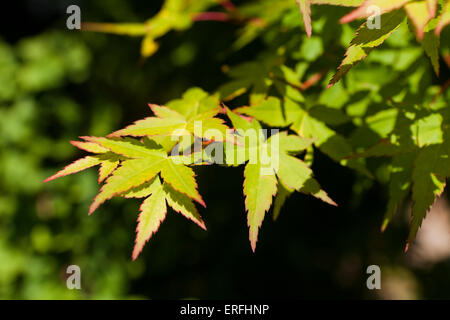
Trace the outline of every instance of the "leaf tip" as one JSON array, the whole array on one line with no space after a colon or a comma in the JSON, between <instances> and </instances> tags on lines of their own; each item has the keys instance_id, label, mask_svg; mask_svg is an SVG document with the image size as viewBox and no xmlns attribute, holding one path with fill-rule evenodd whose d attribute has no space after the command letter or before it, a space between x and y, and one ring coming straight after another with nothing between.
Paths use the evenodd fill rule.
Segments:
<instances>
[{"instance_id":1,"label":"leaf tip","mask_svg":"<svg viewBox=\"0 0 450 320\"><path fill-rule=\"evenodd\" d=\"M387 227L389 223L389 219L385 219L382 224L381 228L380 229L380 230L383 234L387 228Z\"/></svg>"},{"instance_id":2,"label":"leaf tip","mask_svg":"<svg viewBox=\"0 0 450 320\"><path fill-rule=\"evenodd\" d=\"M256 242L257 241L251 240L251 248L253 253L255 253L256 247Z\"/></svg>"},{"instance_id":3,"label":"leaf tip","mask_svg":"<svg viewBox=\"0 0 450 320\"><path fill-rule=\"evenodd\" d=\"M199 220L198 226L202 229L206 231L207 231L207 228L203 220L201 220L200 222Z\"/></svg>"},{"instance_id":4,"label":"leaf tip","mask_svg":"<svg viewBox=\"0 0 450 320\"><path fill-rule=\"evenodd\" d=\"M206 204L200 195L197 195L199 196L195 198L196 201L205 208L206 208Z\"/></svg>"},{"instance_id":5,"label":"leaf tip","mask_svg":"<svg viewBox=\"0 0 450 320\"><path fill-rule=\"evenodd\" d=\"M155 108L156 107L158 107L158 105L150 103L148 103L149 108L150 108L155 115L156 115Z\"/></svg>"},{"instance_id":6,"label":"leaf tip","mask_svg":"<svg viewBox=\"0 0 450 320\"><path fill-rule=\"evenodd\" d=\"M364 6L362 6L352 11L346 15L342 17L339 21L341 24L345 24L350 22L363 16L364 16Z\"/></svg>"},{"instance_id":7,"label":"leaf tip","mask_svg":"<svg viewBox=\"0 0 450 320\"><path fill-rule=\"evenodd\" d=\"M136 261L142 251L142 248L139 248L136 244L133 250L132 257L132 261Z\"/></svg>"},{"instance_id":8,"label":"leaf tip","mask_svg":"<svg viewBox=\"0 0 450 320\"><path fill-rule=\"evenodd\" d=\"M98 205L94 199L94 202L90 205L88 214L89 216L93 214L96 210L98 207Z\"/></svg>"},{"instance_id":9,"label":"leaf tip","mask_svg":"<svg viewBox=\"0 0 450 320\"><path fill-rule=\"evenodd\" d=\"M54 178L55 180L54 176L50 176L52 177L49 177L43 181L42 182L42 183L46 183L52 181Z\"/></svg>"}]
</instances>

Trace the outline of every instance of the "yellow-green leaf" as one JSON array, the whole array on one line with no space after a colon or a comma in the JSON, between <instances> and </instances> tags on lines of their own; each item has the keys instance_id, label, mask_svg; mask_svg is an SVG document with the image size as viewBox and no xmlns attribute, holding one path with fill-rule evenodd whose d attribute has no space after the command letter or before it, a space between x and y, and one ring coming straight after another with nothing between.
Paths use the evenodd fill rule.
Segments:
<instances>
[{"instance_id":1,"label":"yellow-green leaf","mask_svg":"<svg viewBox=\"0 0 450 320\"><path fill-rule=\"evenodd\" d=\"M166 203L165 194L161 186L154 192L146 199L145 199L140 208L140 214L138 219L137 234L135 242L135 245L132 256L133 260L137 260L136 259L142 250L145 244L151 237L158 230L160 225L166 217L167 210Z\"/></svg>"},{"instance_id":2,"label":"yellow-green leaf","mask_svg":"<svg viewBox=\"0 0 450 320\"><path fill-rule=\"evenodd\" d=\"M44 183L64 176L79 172L97 165L101 163L101 159L97 156L87 156L85 157L77 160L60 171L45 180L44 179Z\"/></svg>"},{"instance_id":3,"label":"yellow-green leaf","mask_svg":"<svg viewBox=\"0 0 450 320\"><path fill-rule=\"evenodd\" d=\"M268 174L267 170L262 171L262 165L258 163L254 164L248 163L245 168L244 177L245 175L244 185L245 203L248 214L249 237L251 245L253 251L255 252L259 229L263 221L265 213L268 211L272 203L272 197L277 193L277 181L274 174Z\"/></svg>"},{"instance_id":4,"label":"yellow-green leaf","mask_svg":"<svg viewBox=\"0 0 450 320\"><path fill-rule=\"evenodd\" d=\"M100 205L107 200L132 188L137 187L150 180L160 171L162 165L167 159L163 157L154 156L150 156L142 159L138 159L126 160L122 162L120 167L114 171L114 175L108 178L105 184L101 189L100 193L96 196L90 207L89 214L92 214L98 207Z\"/></svg>"}]
</instances>

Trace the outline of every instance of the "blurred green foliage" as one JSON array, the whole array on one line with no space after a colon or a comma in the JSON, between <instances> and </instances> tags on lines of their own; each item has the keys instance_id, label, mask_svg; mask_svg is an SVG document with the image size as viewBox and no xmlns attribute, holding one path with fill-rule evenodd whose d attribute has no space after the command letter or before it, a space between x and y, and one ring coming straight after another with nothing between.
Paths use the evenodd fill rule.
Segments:
<instances>
[{"instance_id":1,"label":"blurred green foliage","mask_svg":"<svg viewBox=\"0 0 450 320\"><path fill-rule=\"evenodd\" d=\"M96 243L90 236L97 234L102 227L99 221L84 219L86 206L97 189L93 173L74 178L70 181L43 188L42 181L54 169L48 165L74 156L74 151L66 142L76 134L84 119L82 115L84 109L69 93L69 86L84 82L89 76L91 65L91 53L83 42L68 33L51 31L31 38L21 39L14 47L3 40L0 44L1 86L0 109L0 191L0 253L2 262L0 266L0 297L24 299L107 298L120 297L128 278L139 274L139 263L129 270L129 259L112 258L107 253L109 247L104 247L93 256L87 257L83 253ZM74 260L84 266L93 265L97 271L85 276L95 280L92 286L86 285L83 292L67 290L65 286L65 268ZM110 228L109 235L117 239L125 236L119 226ZM111 129L114 123L113 119L102 117L101 131ZM107 265L111 272L104 272L102 266ZM90 128L95 130L96 125Z\"/></svg>"},{"instance_id":2,"label":"blurred green foliage","mask_svg":"<svg viewBox=\"0 0 450 320\"><path fill-rule=\"evenodd\" d=\"M245 5L241 13L266 20L267 25L211 22L199 22L183 32L172 31L158 41L161 48L146 62L140 60L140 39L65 31L64 8L56 15L21 32L4 31L0 43L0 262L0 299L214 298L284 297L311 298L379 298L365 287L365 268L372 263L389 269L389 277L406 281L412 297L450 298L450 259L445 259L424 269L411 267L402 250L408 227L407 219L397 218L385 235L378 232L387 201L386 185L389 181L391 164L385 159L369 159L366 164L377 180L339 165L319 152L314 155L314 169L324 188L340 205L338 209L326 208L318 201L298 195L289 198L278 223L265 222L258 250L254 256L248 247L242 192L242 172L238 169L199 169L200 190L209 207L200 212L207 222L209 232L203 232L176 216L170 217L136 262L131 259L138 202L113 200L91 217L87 216L88 206L99 188L94 170L43 185L42 181L82 153L68 143L81 135L104 135L148 115L147 102L162 103L179 97L189 87L198 86L212 92L231 79L220 70L232 70L243 63L258 63L274 57L282 57L282 63L295 73L297 81L322 73L322 78L299 97L313 116L344 136L354 150L362 150L376 143L386 129L378 124L387 108L383 101L388 97L416 104L428 104L435 98L450 72L442 62L440 79L434 76L430 62L405 25L333 88L324 90L359 24L340 25L337 20L349 10L321 5L313 11L313 38L306 38L297 8L292 3L272 1L253 2L235 1ZM83 21L140 22L159 12L162 1L104 1L82 2ZM68 290L65 285L66 266L78 264L82 271L82 291ZM39 21L44 11L31 8L27 13L29 21ZM232 107L245 105L250 97L247 93L228 103ZM450 32L447 27L442 33L442 50L448 52ZM447 89L436 102L438 106L448 105L450 94Z\"/></svg>"}]
</instances>

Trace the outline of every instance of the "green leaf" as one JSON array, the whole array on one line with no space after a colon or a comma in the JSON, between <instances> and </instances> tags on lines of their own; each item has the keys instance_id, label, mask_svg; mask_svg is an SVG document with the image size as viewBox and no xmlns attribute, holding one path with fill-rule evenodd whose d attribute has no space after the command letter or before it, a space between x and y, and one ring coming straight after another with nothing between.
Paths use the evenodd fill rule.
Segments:
<instances>
[{"instance_id":1,"label":"green leaf","mask_svg":"<svg viewBox=\"0 0 450 320\"><path fill-rule=\"evenodd\" d=\"M291 189L300 190L308 179L312 177L312 171L304 162L299 159L287 155L282 153L279 160L280 160L279 169L277 175L284 185Z\"/></svg>"},{"instance_id":2,"label":"green leaf","mask_svg":"<svg viewBox=\"0 0 450 320\"><path fill-rule=\"evenodd\" d=\"M146 199L145 199L140 208L140 214L138 219L137 234L134 247L132 257L135 261L142 250L145 244L151 237L158 230L160 225L166 217L167 211L165 194L160 184L159 187Z\"/></svg>"},{"instance_id":3,"label":"green leaf","mask_svg":"<svg viewBox=\"0 0 450 320\"><path fill-rule=\"evenodd\" d=\"M311 21L311 12L310 5L311 1L309 0L296 0L298 6L303 17L303 21L305 28L308 37L311 37L312 32Z\"/></svg>"},{"instance_id":4,"label":"green leaf","mask_svg":"<svg viewBox=\"0 0 450 320\"><path fill-rule=\"evenodd\" d=\"M121 157L116 155L112 153L107 153L102 157L102 161L99 170L99 175L98 182L101 183L115 171L119 165L120 163Z\"/></svg>"},{"instance_id":5,"label":"green leaf","mask_svg":"<svg viewBox=\"0 0 450 320\"><path fill-rule=\"evenodd\" d=\"M381 229L385 230L402 201L407 197L411 189L413 203L411 227L406 250L413 241L427 212L436 199L444 190L446 178L450 177L450 150L449 137L450 133L449 126L450 118L446 107L434 112L428 108L402 106L396 114L396 124L386 139L382 140L371 152L366 152L366 156L393 156L389 189L390 198Z\"/></svg>"},{"instance_id":6,"label":"green leaf","mask_svg":"<svg viewBox=\"0 0 450 320\"><path fill-rule=\"evenodd\" d=\"M422 149L415 162L412 177L412 194L413 204L411 228L408 239L408 244L412 243L420 226L427 212L434 202L436 197L440 195L444 190L446 182L446 178L450 177L450 144L447 140L446 143L438 145L431 145Z\"/></svg>"},{"instance_id":7,"label":"green leaf","mask_svg":"<svg viewBox=\"0 0 450 320\"><path fill-rule=\"evenodd\" d=\"M442 10L442 12L435 30L435 34L438 35L440 34L444 27L450 24L450 1L447 1Z\"/></svg>"},{"instance_id":8,"label":"green leaf","mask_svg":"<svg viewBox=\"0 0 450 320\"><path fill-rule=\"evenodd\" d=\"M381 16L381 29L368 29L366 22L359 28L355 37L351 42L350 46L347 50L344 59L338 69L338 70L330 81L328 87L332 86L337 82L355 65L362 60L376 47L382 44L400 25L404 21L405 15L403 11L399 10Z\"/></svg>"},{"instance_id":9,"label":"green leaf","mask_svg":"<svg viewBox=\"0 0 450 320\"><path fill-rule=\"evenodd\" d=\"M258 138L250 143L245 140L240 140L246 142L244 146L236 145L237 152L240 148L246 152L252 150L256 154L256 158L251 156L245 158L243 162L248 160L244 172L244 190L246 209L248 213L249 236L252 250L255 251L259 228L263 222L264 216L272 204L272 197L277 194L277 176L280 181L281 194L277 196L274 217L278 216L282 205L289 194L295 190L315 196L322 200L335 205L333 201L329 198L312 176L312 170L302 161L290 155L305 151L312 145L313 140L287 134L287 132L275 133L266 141L261 134L261 126L257 120L251 118L247 119L227 109L227 114L238 132L238 136L245 139L252 130ZM241 110L252 110L252 108L241 108Z\"/></svg>"},{"instance_id":10,"label":"green leaf","mask_svg":"<svg viewBox=\"0 0 450 320\"><path fill-rule=\"evenodd\" d=\"M266 95L269 88L273 83L269 76L269 71L271 68L271 62L263 61L256 61L252 62L248 62L232 67L228 72L228 74L233 80L220 87L218 91L221 100L228 101L234 99L234 98L243 94L251 88L250 97L250 104L255 104L262 100Z\"/></svg>"},{"instance_id":11,"label":"green leaf","mask_svg":"<svg viewBox=\"0 0 450 320\"><path fill-rule=\"evenodd\" d=\"M183 215L183 216L197 224L202 229L206 230L206 226L191 199L182 193L177 191L165 182L163 186L167 202L172 209L177 212Z\"/></svg>"},{"instance_id":12,"label":"green leaf","mask_svg":"<svg viewBox=\"0 0 450 320\"><path fill-rule=\"evenodd\" d=\"M272 203L272 197L277 193L277 181L274 174L267 174L266 172L262 173L262 166L260 163L254 164L248 163L245 168L244 177L245 175L244 186L245 204L248 215L249 237L251 245L253 251L255 251L258 236L258 232L264 218L265 213L268 211Z\"/></svg>"},{"instance_id":13,"label":"green leaf","mask_svg":"<svg viewBox=\"0 0 450 320\"><path fill-rule=\"evenodd\" d=\"M289 99L282 101L274 97L269 97L268 99L252 107L248 107L238 108L237 111L255 118L273 127L288 127L299 135L302 139L312 139L315 146L334 160L339 162L344 165L354 168L370 176L370 174L361 161L347 158L353 154L353 149L346 139L329 127L323 122L310 115L311 110L305 110L297 103Z\"/></svg>"},{"instance_id":14,"label":"green leaf","mask_svg":"<svg viewBox=\"0 0 450 320\"><path fill-rule=\"evenodd\" d=\"M279 142L279 148L281 153L298 153L302 151L304 151L311 147L314 142L314 139L307 139L294 135L290 135L285 131L283 131L278 134Z\"/></svg>"},{"instance_id":15,"label":"green leaf","mask_svg":"<svg viewBox=\"0 0 450 320\"><path fill-rule=\"evenodd\" d=\"M101 159L97 156L87 156L85 157L77 160L60 171L43 181L45 183L61 177L79 172L97 165L101 163Z\"/></svg>"},{"instance_id":16,"label":"green leaf","mask_svg":"<svg viewBox=\"0 0 450 320\"><path fill-rule=\"evenodd\" d=\"M175 189L180 192L186 195L195 200L203 206L206 206L202 198L197 190L197 184L195 180L195 175L194 171L190 168L182 164L178 164L174 162L172 158L167 158L165 161L159 164L161 172L161 177Z\"/></svg>"},{"instance_id":17,"label":"green leaf","mask_svg":"<svg viewBox=\"0 0 450 320\"><path fill-rule=\"evenodd\" d=\"M121 138L109 139L101 137L81 137L90 142L96 143L102 147L106 148L112 152L119 154L126 157L133 158L142 158L158 156L164 157L165 153L160 149L151 149L146 146L137 140L129 138Z\"/></svg>"},{"instance_id":18,"label":"green leaf","mask_svg":"<svg viewBox=\"0 0 450 320\"><path fill-rule=\"evenodd\" d=\"M439 71L440 67L439 62L439 53L440 39L434 31L437 23L437 19L432 19L429 23L425 29L425 33L423 37L422 43L422 47L424 48L426 54L430 59L434 70L437 76L439 76Z\"/></svg>"},{"instance_id":19,"label":"green leaf","mask_svg":"<svg viewBox=\"0 0 450 320\"><path fill-rule=\"evenodd\" d=\"M386 229L401 204L409 194L411 189L411 179L414 162L417 156L417 152L412 152L410 153L404 154L394 157L391 166L391 171L389 187L389 200L381 228L382 232Z\"/></svg>"},{"instance_id":20,"label":"green leaf","mask_svg":"<svg viewBox=\"0 0 450 320\"><path fill-rule=\"evenodd\" d=\"M407 3L413 0L366 0L356 9L351 12L345 16L339 21L342 23L347 23L352 21L356 19L369 18L367 17L371 16L374 12L368 8L376 6L380 10L380 14L384 14L392 11L393 10L398 9L402 7ZM383 16L380 18L383 19Z\"/></svg>"},{"instance_id":21,"label":"green leaf","mask_svg":"<svg viewBox=\"0 0 450 320\"><path fill-rule=\"evenodd\" d=\"M327 4L331 5L340 6L356 7L362 4L364 0L295 0L300 10L307 35L311 37L312 32L311 21L311 13L310 4Z\"/></svg>"},{"instance_id":22,"label":"green leaf","mask_svg":"<svg viewBox=\"0 0 450 320\"><path fill-rule=\"evenodd\" d=\"M288 136L282 132L282 133L273 135L268 139L267 144L270 145L278 138L280 147L279 148L279 163L278 168L273 168L282 185L289 190L294 190L311 195L329 204L336 206L336 203L330 198L328 196L326 192L322 190L318 182L313 177L313 172L307 164L303 161L288 154L293 151L296 152L304 150L310 146L312 142L311 140L305 140L302 144L297 139L304 140L296 136ZM295 145L291 143L287 144L287 141L291 142L297 140Z\"/></svg>"},{"instance_id":23,"label":"green leaf","mask_svg":"<svg viewBox=\"0 0 450 320\"><path fill-rule=\"evenodd\" d=\"M287 199L294 191L294 190L287 188L289 187L284 186L282 182L280 181L278 185L278 192L277 192L274 204L273 215L273 221L277 220L280 214L281 210L284 205L284 204Z\"/></svg>"},{"instance_id":24,"label":"green leaf","mask_svg":"<svg viewBox=\"0 0 450 320\"><path fill-rule=\"evenodd\" d=\"M76 147L85 151L87 151L93 153L105 153L109 151L111 151L107 148L105 148L96 143L92 142L76 141L71 141L70 143Z\"/></svg>"},{"instance_id":25,"label":"green leaf","mask_svg":"<svg viewBox=\"0 0 450 320\"><path fill-rule=\"evenodd\" d=\"M155 115L159 118L174 118L176 119L185 120L185 117L181 114L174 110L165 106L161 106L154 104L149 104L149 106Z\"/></svg>"},{"instance_id":26,"label":"green leaf","mask_svg":"<svg viewBox=\"0 0 450 320\"><path fill-rule=\"evenodd\" d=\"M158 176L155 176L154 178L147 182L137 187L135 187L121 194L121 196L125 197L126 198L143 198L147 197L153 193L154 191L158 189L161 184Z\"/></svg>"},{"instance_id":27,"label":"green leaf","mask_svg":"<svg viewBox=\"0 0 450 320\"><path fill-rule=\"evenodd\" d=\"M419 1L415 2L412 2L405 5L405 10L408 16L414 24L416 31L418 40L422 40L424 35L425 29L428 23L433 17L428 10L429 4L425 1Z\"/></svg>"},{"instance_id":28,"label":"green leaf","mask_svg":"<svg viewBox=\"0 0 450 320\"><path fill-rule=\"evenodd\" d=\"M175 211L181 214L198 225L206 231L205 225L194 204L189 198L176 190L166 183L162 185L159 178L156 177L144 186L131 191L127 192L127 197L148 197L143 203L141 207L141 213L138 220L136 243L133 253L133 261L137 258L145 244L158 229L161 223L165 218L167 212L166 203Z\"/></svg>"},{"instance_id":29,"label":"green leaf","mask_svg":"<svg viewBox=\"0 0 450 320\"><path fill-rule=\"evenodd\" d=\"M226 139L229 128L225 125L223 120L214 116L222 111L216 100L209 96L202 90L194 88L186 92L181 100L176 100L169 103L167 107L149 104L156 117L150 117L137 121L132 125L111 134L110 137L133 136L135 137L165 135L165 136L184 137L194 136L208 140L219 141Z\"/></svg>"},{"instance_id":30,"label":"green leaf","mask_svg":"<svg viewBox=\"0 0 450 320\"><path fill-rule=\"evenodd\" d=\"M235 112L241 113L252 117L269 125L273 127L285 127L290 124L287 120L285 114L287 113L282 108L280 99L273 97L268 97L268 98L250 107L246 107L236 108Z\"/></svg>"},{"instance_id":31,"label":"green leaf","mask_svg":"<svg viewBox=\"0 0 450 320\"><path fill-rule=\"evenodd\" d=\"M215 0L199 0L195 1L173 0L166 0L161 9L156 15L149 19L144 23L83 23L82 28L85 31L91 31L131 36L144 36L141 46L141 53L142 57L146 58L154 54L159 47L155 40L173 30L183 30L187 28L192 24L194 15L201 12L210 6L215 4Z\"/></svg>"},{"instance_id":32,"label":"green leaf","mask_svg":"<svg viewBox=\"0 0 450 320\"><path fill-rule=\"evenodd\" d=\"M105 184L101 189L99 194L95 198L90 207L89 214L92 214L103 202L132 188L137 187L150 180L158 174L163 163L167 160L165 157L153 156L148 156L148 157L141 159L126 160L122 162L120 167L114 171L114 175L108 178Z\"/></svg>"},{"instance_id":33,"label":"green leaf","mask_svg":"<svg viewBox=\"0 0 450 320\"><path fill-rule=\"evenodd\" d=\"M181 119L173 118L165 118L149 117L142 120L138 120L133 124L123 129L117 131L109 135L111 137L131 136L138 137L142 136L165 135L182 135L186 127L186 121Z\"/></svg>"}]
</instances>

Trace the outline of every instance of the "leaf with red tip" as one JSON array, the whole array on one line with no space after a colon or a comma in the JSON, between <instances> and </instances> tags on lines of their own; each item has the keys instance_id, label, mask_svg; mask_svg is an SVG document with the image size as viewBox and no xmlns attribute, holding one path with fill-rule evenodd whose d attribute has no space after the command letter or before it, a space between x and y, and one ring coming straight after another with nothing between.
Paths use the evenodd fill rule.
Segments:
<instances>
[{"instance_id":1,"label":"leaf with red tip","mask_svg":"<svg viewBox=\"0 0 450 320\"><path fill-rule=\"evenodd\" d=\"M331 5L340 6L356 7L362 4L364 0L295 0L300 10L307 35L311 37L312 32L311 19L311 7L310 9L311 4L327 4Z\"/></svg>"},{"instance_id":2,"label":"leaf with red tip","mask_svg":"<svg viewBox=\"0 0 450 320\"><path fill-rule=\"evenodd\" d=\"M276 174L284 186L289 190L295 190L307 194L309 194L329 204L336 206L336 203L328 196L326 192L322 190L318 182L313 177L313 172L309 166L303 161L288 154L286 141L291 141L295 137L302 139L296 135L289 138L290 136L280 134L280 143L279 166ZM298 147L302 147L299 142L296 142L297 146L291 144L290 149L297 149ZM271 144L274 136L272 136L267 143ZM311 140L304 139L310 144Z\"/></svg>"},{"instance_id":3,"label":"leaf with red tip","mask_svg":"<svg viewBox=\"0 0 450 320\"><path fill-rule=\"evenodd\" d=\"M90 142L74 141L70 141L71 144L80 149L93 153L105 153L111 150L108 149L103 147L96 143Z\"/></svg>"},{"instance_id":4,"label":"leaf with red tip","mask_svg":"<svg viewBox=\"0 0 450 320\"><path fill-rule=\"evenodd\" d=\"M435 30L435 34L439 35L444 27L450 24L450 1L447 1L442 10L442 12Z\"/></svg>"},{"instance_id":5,"label":"leaf with red tip","mask_svg":"<svg viewBox=\"0 0 450 320\"><path fill-rule=\"evenodd\" d=\"M175 111L167 107L151 105L150 106L157 117L150 117L137 121L132 125L111 134L110 137L129 136L153 136L157 135L178 136L193 136L210 140L219 141L223 141L227 138L228 126L225 125L223 120L215 117L221 110L219 107L208 109L202 112L195 112L186 117Z\"/></svg>"},{"instance_id":6,"label":"leaf with red tip","mask_svg":"<svg viewBox=\"0 0 450 320\"><path fill-rule=\"evenodd\" d=\"M154 104L149 104L149 106L155 115L159 118L176 118L178 119L185 120L185 117L176 111L165 106L162 106Z\"/></svg>"},{"instance_id":7,"label":"leaf with red tip","mask_svg":"<svg viewBox=\"0 0 450 320\"><path fill-rule=\"evenodd\" d=\"M101 163L101 159L97 156L87 156L85 157L77 160L60 171L43 181L45 183L58 178L75 173L79 172L97 165Z\"/></svg>"},{"instance_id":8,"label":"leaf with red tip","mask_svg":"<svg viewBox=\"0 0 450 320\"><path fill-rule=\"evenodd\" d=\"M200 195L197 190L197 184L195 180L195 175L194 171L190 168L182 164L175 163L171 158L169 158L160 164L161 176L165 182L169 183L174 189L186 195L195 200L203 206L205 207L205 203Z\"/></svg>"},{"instance_id":9,"label":"leaf with red tip","mask_svg":"<svg viewBox=\"0 0 450 320\"><path fill-rule=\"evenodd\" d=\"M136 188L134 193L129 191L127 195L140 196L146 194L147 198L143 203L141 207L141 213L138 220L137 235L133 252L133 261L137 258L139 254L142 250L145 244L158 229L161 223L165 219L167 212L167 208L166 203L174 210L195 223L206 231L206 227L194 204L190 198L176 190L166 183L162 185L159 178L155 177L152 181L148 182L144 188Z\"/></svg>"},{"instance_id":10,"label":"leaf with red tip","mask_svg":"<svg viewBox=\"0 0 450 320\"><path fill-rule=\"evenodd\" d=\"M248 163L245 168L244 175L245 176L244 183L245 207L248 213L247 217L249 229L249 238L253 252L254 250L255 252L259 229L262 224L265 214L269 209L272 203L272 199L275 195L277 191L277 180L274 173L270 174L265 169L263 172L261 163L254 164Z\"/></svg>"},{"instance_id":11,"label":"leaf with red tip","mask_svg":"<svg viewBox=\"0 0 450 320\"><path fill-rule=\"evenodd\" d=\"M197 224L202 229L206 230L206 226L191 199L187 196L175 190L173 187L166 183L164 183L163 187L165 194L167 202L172 209L177 212L183 215L183 216Z\"/></svg>"},{"instance_id":12,"label":"leaf with red tip","mask_svg":"<svg viewBox=\"0 0 450 320\"><path fill-rule=\"evenodd\" d=\"M408 239L408 243L412 243L421 224L431 206L434 202L437 196L441 195L444 190L446 183L446 178L450 177L450 141L446 141L441 144L430 145L422 149L415 161L412 176L412 198L413 202L411 227Z\"/></svg>"},{"instance_id":13,"label":"leaf with red tip","mask_svg":"<svg viewBox=\"0 0 450 320\"><path fill-rule=\"evenodd\" d=\"M135 123L123 129L116 131L109 135L111 137L132 136L137 137L142 136L165 135L180 135L176 133L186 128L186 121L182 119L172 118L166 118L148 117L144 119L136 121Z\"/></svg>"},{"instance_id":14,"label":"leaf with red tip","mask_svg":"<svg viewBox=\"0 0 450 320\"><path fill-rule=\"evenodd\" d=\"M367 18L373 15L374 11L370 8L375 8L379 9L380 15L402 7L407 3L412 0L367 0L358 7L358 8L354 10L345 16L339 21L342 23L347 23L357 19Z\"/></svg>"},{"instance_id":15,"label":"leaf with red tip","mask_svg":"<svg viewBox=\"0 0 450 320\"><path fill-rule=\"evenodd\" d=\"M121 194L124 198L143 198L147 197L153 193L158 187L160 184L160 180L158 176L155 176L153 179L137 187L131 189Z\"/></svg>"},{"instance_id":16,"label":"leaf with red tip","mask_svg":"<svg viewBox=\"0 0 450 320\"><path fill-rule=\"evenodd\" d=\"M137 260L136 259L142 250L145 244L151 237L158 230L160 225L166 217L167 211L165 194L161 186L154 192L146 199L145 199L140 208L140 214L138 219L137 234L135 242L135 245L132 256L133 260Z\"/></svg>"},{"instance_id":17,"label":"leaf with red tip","mask_svg":"<svg viewBox=\"0 0 450 320\"><path fill-rule=\"evenodd\" d=\"M422 40L424 35L425 28L432 17L428 10L428 5L426 1L419 1L417 2L412 2L405 5L405 10L409 18L413 23L415 28L418 40Z\"/></svg>"},{"instance_id":18,"label":"leaf with red tip","mask_svg":"<svg viewBox=\"0 0 450 320\"><path fill-rule=\"evenodd\" d=\"M438 0L426 0L427 4L427 8L429 13L430 18L432 18L436 17L437 8L438 4Z\"/></svg>"},{"instance_id":19,"label":"leaf with red tip","mask_svg":"<svg viewBox=\"0 0 450 320\"><path fill-rule=\"evenodd\" d=\"M106 184L101 189L100 193L95 198L90 207L89 214L91 214L104 202L115 196L131 189L137 187L150 180L159 173L161 165L166 161L166 158L155 156L142 159L125 160L118 169L115 170L114 175L107 179Z\"/></svg>"},{"instance_id":20,"label":"leaf with red tip","mask_svg":"<svg viewBox=\"0 0 450 320\"><path fill-rule=\"evenodd\" d=\"M311 195L320 200L330 205L335 206L337 207L338 205L335 201L328 196L327 192L324 191L319 184L316 179L312 178L310 178L305 182L303 186L303 187L298 191L302 193Z\"/></svg>"},{"instance_id":21,"label":"leaf with red tip","mask_svg":"<svg viewBox=\"0 0 450 320\"><path fill-rule=\"evenodd\" d=\"M152 149L148 147L140 142L134 139L128 138L115 138L111 139L100 137L81 137L87 141L99 144L102 147L106 148L114 153L122 155L129 158L141 158L152 157L157 156L164 157L165 153L160 149Z\"/></svg>"},{"instance_id":22,"label":"leaf with red tip","mask_svg":"<svg viewBox=\"0 0 450 320\"><path fill-rule=\"evenodd\" d=\"M99 175L98 182L101 183L115 171L119 165L120 163L120 157L114 154L111 155L110 156L108 152L108 157L104 157L104 161L102 158L102 162L99 169Z\"/></svg>"},{"instance_id":23,"label":"leaf with red tip","mask_svg":"<svg viewBox=\"0 0 450 320\"><path fill-rule=\"evenodd\" d=\"M338 70L330 81L328 87L332 86L336 83L355 65L368 56L369 53L376 47L382 44L400 25L404 21L405 15L402 10L399 10L385 14L381 18L381 29L368 29L366 22L359 28L355 37L351 42L350 46L347 50L344 59L338 69Z\"/></svg>"},{"instance_id":24,"label":"leaf with red tip","mask_svg":"<svg viewBox=\"0 0 450 320\"><path fill-rule=\"evenodd\" d=\"M310 0L296 0L297 4L298 5L303 18L303 21L305 28L308 37L311 37L312 32L311 21L311 17Z\"/></svg>"}]
</instances>

